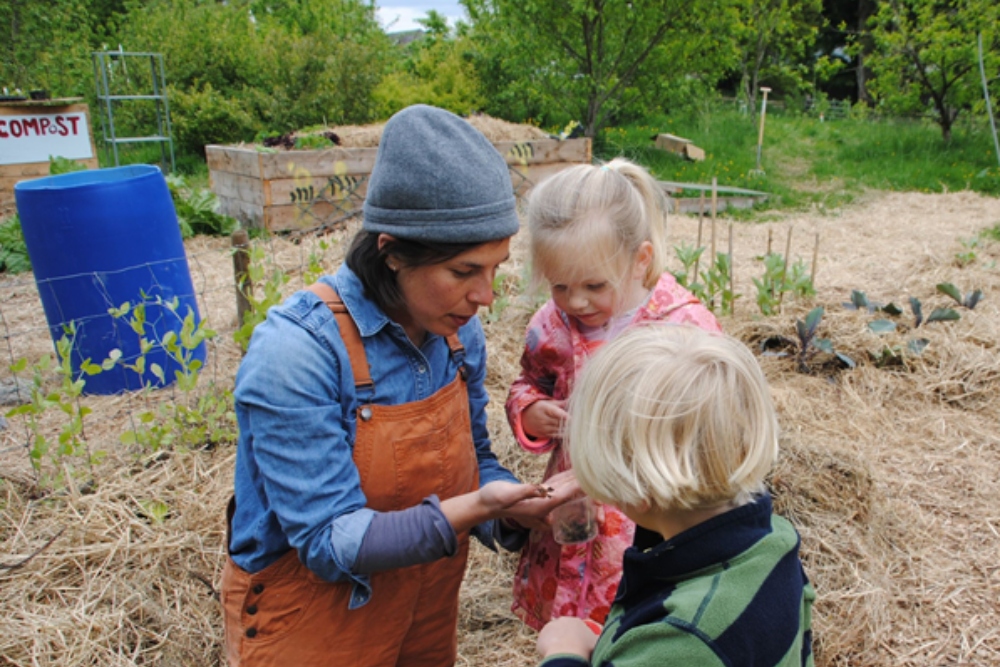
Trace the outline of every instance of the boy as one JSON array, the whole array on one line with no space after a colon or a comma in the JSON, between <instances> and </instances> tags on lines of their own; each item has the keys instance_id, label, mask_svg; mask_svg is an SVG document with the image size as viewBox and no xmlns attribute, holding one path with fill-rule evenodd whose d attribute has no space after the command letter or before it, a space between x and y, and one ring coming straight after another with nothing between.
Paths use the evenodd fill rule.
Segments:
<instances>
[{"instance_id":1,"label":"boy","mask_svg":"<svg viewBox=\"0 0 1000 667\"><path fill-rule=\"evenodd\" d=\"M627 330L595 354L576 383L569 407L568 431L572 464L581 487L594 499L617 506L638 525L634 546L624 555L624 573L611 612L599 638L582 620L566 617L553 620L540 632L537 645L545 667L680 665L688 666L743 665L766 667L814 664L811 649L811 606L816 596L799 562L799 537L789 521L772 514L771 501L763 483L779 452L777 419L764 376L750 351L735 339L686 326L655 324Z\"/></svg>"}]
</instances>

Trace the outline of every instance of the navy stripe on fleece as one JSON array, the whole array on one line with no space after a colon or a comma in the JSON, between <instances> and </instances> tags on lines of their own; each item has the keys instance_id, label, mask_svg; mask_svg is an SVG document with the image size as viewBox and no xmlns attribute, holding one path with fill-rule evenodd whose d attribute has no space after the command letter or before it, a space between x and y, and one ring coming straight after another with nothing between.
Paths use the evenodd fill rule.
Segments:
<instances>
[{"instance_id":1,"label":"navy stripe on fleece","mask_svg":"<svg viewBox=\"0 0 1000 667\"><path fill-rule=\"evenodd\" d=\"M730 656L740 656L740 664L749 667L772 667L779 663L796 641L800 627L800 616L805 582L796 547L788 551L771 571L748 605L740 615L716 640L715 644L720 651Z\"/></svg>"},{"instance_id":2,"label":"navy stripe on fleece","mask_svg":"<svg viewBox=\"0 0 1000 667\"><path fill-rule=\"evenodd\" d=\"M635 628L662 621L668 614L664 603L673 593L677 586L672 582L645 582L647 586L645 590L645 595L639 603L626 610L619 618L619 624L613 636L613 641L617 642L622 635Z\"/></svg>"}]
</instances>

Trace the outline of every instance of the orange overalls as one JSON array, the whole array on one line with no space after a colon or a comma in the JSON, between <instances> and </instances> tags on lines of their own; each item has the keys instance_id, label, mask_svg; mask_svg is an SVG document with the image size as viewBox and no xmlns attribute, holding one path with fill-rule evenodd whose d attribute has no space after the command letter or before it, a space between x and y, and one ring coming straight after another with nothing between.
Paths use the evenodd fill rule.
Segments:
<instances>
[{"instance_id":1,"label":"orange overalls","mask_svg":"<svg viewBox=\"0 0 1000 667\"><path fill-rule=\"evenodd\" d=\"M301 563L294 549L258 573L249 575L228 558L221 578L227 655L230 667L301 667L326 666L367 667L443 667L453 665L456 659L458 596L467 558L469 534L459 534L457 555L430 563L371 574L372 595L367 605L348 610L353 582L324 582ZM414 506L433 493L443 500L478 489L478 464L473 441L463 367L455 380L424 400L394 406L366 405L359 407L353 456L370 509L381 511L401 510ZM358 329L335 291L319 283L311 287L333 310L348 351L358 388L371 383L369 368ZM463 349L456 335L447 339L453 354Z\"/></svg>"}]
</instances>

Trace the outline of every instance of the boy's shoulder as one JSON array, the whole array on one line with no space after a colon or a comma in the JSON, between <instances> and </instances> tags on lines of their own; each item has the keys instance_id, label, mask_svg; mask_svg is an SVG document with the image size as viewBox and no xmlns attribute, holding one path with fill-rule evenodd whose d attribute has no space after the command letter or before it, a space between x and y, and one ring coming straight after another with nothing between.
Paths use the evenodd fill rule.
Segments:
<instances>
[{"instance_id":1,"label":"boy's shoulder","mask_svg":"<svg viewBox=\"0 0 1000 667\"><path fill-rule=\"evenodd\" d=\"M636 559L627 557L623 581L638 581L633 594L619 595L595 652L594 664L614 663L627 655L629 664L706 665L728 664L727 657L750 654L761 656L765 665L799 664L792 656L810 652L811 606L815 596L799 560L797 532L788 521L759 507L754 513L761 522L755 530L758 536L723 556L709 544L715 539L742 541L737 533L752 527L746 522L719 525L714 536L705 535L684 545L660 544Z\"/></svg>"}]
</instances>

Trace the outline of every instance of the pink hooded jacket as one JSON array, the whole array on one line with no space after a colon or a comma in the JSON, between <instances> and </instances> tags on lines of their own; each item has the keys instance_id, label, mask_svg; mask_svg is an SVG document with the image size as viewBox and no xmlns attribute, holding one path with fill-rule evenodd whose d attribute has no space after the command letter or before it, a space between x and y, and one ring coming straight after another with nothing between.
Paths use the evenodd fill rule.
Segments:
<instances>
[{"instance_id":1,"label":"pink hooded jacket","mask_svg":"<svg viewBox=\"0 0 1000 667\"><path fill-rule=\"evenodd\" d=\"M615 507L601 505L599 535L593 540L584 544L562 545L555 542L550 531L533 531L521 555L515 578L512 611L533 628L539 631L548 620L563 616L589 618L603 624L616 593L620 577L623 551L632 545L635 525ZM531 439L522 429L522 413L538 400L563 400L569 397L575 378L588 358L604 341L584 339L573 319L560 311L550 299L532 318L527 328L525 349L521 359L522 372L512 386L506 403L506 412L516 438L523 449L536 454L551 453L544 479L570 468L569 456L560 439ZM722 331L717 319L694 295L679 285L668 271L661 275L647 303L639 308L630 324L653 321L691 324L709 331Z\"/></svg>"}]
</instances>

